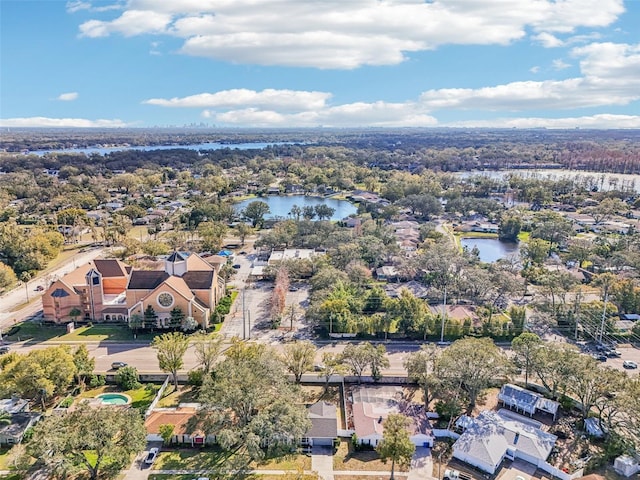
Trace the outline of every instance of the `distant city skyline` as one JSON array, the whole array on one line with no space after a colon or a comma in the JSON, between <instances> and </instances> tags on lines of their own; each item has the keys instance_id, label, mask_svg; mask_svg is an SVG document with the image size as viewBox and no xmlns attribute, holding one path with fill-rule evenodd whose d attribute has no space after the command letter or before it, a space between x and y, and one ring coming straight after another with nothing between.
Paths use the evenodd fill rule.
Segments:
<instances>
[{"instance_id":1,"label":"distant city skyline","mask_svg":"<svg viewBox=\"0 0 640 480\"><path fill-rule=\"evenodd\" d=\"M353 127L640 128L640 1L636 0L207 0L29 0L0 0L0 127L140 127L198 125L238 128Z\"/></svg>"}]
</instances>

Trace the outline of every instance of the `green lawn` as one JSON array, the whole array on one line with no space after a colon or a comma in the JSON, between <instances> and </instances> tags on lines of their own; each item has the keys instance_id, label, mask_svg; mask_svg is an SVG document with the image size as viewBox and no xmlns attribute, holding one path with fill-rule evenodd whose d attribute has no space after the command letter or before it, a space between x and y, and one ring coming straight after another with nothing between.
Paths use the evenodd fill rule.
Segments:
<instances>
[{"instance_id":1,"label":"green lawn","mask_svg":"<svg viewBox=\"0 0 640 480\"><path fill-rule=\"evenodd\" d=\"M4 448L0 448L0 470L8 470L9 468L9 464L8 466L7 459L9 450L10 449L2 447Z\"/></svg>"},{"instance_id":2,"label":"green lawn","mask_svg":"<svg viewBox=\"0 0 640 480\"><path fill-rule=\"evenodd\" d=\"M48 325L43 325L33 322L24 322L19 324L20 328L18 332L5 338L10 341L32 340L37 341L45 341L49 340L82 342L121 341L134 341L132 332L126 325L104 325L82 326L75 329L74 332L66 334L66 326ZM163 332L146 332L137 334L137 341L150 342L154 337Z\"/></svg>"},{"instance_id":3,"label":"green lawn","mask_svg":"<svg viewBox=\"0 0 640 480\"><path fill-rule=\"evenodd\" d=\"M198 402L198 391L190 386L182 386L176 391L174 391L174 386L170 384L165 391L164 395L158 403L158 408L165 408L176 407L181 403Z\"/></svg>"},{"instance_id":4,"label":"green lawn","mask_svg":"<svg viewBox=\"0 0 640 480\"><path fill-rule=\"evenodd\" d=\"M456 234L457 237L464 238L498 238L498 234L494 233L482 232L461 232Z\"/></svg>"},{"instance_id":5,"label":"green lawn","mask_svg":"<svg viewBox=\"0 0 640 480\"><path fill-rule=\"evenodd\" d=\"M153 470L216 470L226 466L233 453L216 448L203 450L183 449L161 452L153 466ZM247 466L248 469L265 470L288 470L292 471L311 470L311 458L305 455L299 454L293 454L270 459L266 459L259 463L253 462Z\"/></svg>"},{"instance_id":6,"label":"green lawn","mask_svg":"<svg viewBox=\"0 0 640 480\"><path fill-rule=\"evenodd\" d=\"M526 242L529 240L530 236L530 232L521 231L518 236L518 240L522 242Z\"/></svg>"}]
</instances>

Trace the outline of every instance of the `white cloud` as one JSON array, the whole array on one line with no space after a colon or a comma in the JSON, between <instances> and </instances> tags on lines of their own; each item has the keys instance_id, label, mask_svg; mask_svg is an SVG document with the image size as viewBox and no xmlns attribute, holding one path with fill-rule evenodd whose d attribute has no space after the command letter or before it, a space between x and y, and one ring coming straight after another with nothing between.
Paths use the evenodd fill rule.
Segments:
<instances>
[{"instance_id":1,"label":"white cloud","mask_svg":"<svg viewBox=\"0 0 640 480\"><path fill-rule=\"evenodd\" d=\"M549 128L565 129L582 128L605 129L632 128L640 128L640 116L626 115L602 114L578 117L556 118L503 118L499 119L457 122L447 125L454 127L481 128Z\"/></svg>"},{"instance_id":2,"label":"white cloud","mask_svg":"<svg viewBox=\"0 0 640 480\"><path fill-rule=\"evenodd\" d=\"M529 70L531 73L536 74L540 71L540 67L538 66L534 66L529 69Z\"/></svg>"},{"instance_id":3,"label":"white cloud","mask_svg":"<svg viewBox=\"0 0 640 480\"><path fill-rule=\"evenodd\" d=\"M635 45L603 43L573 48L572 55L580 59L579 63L582 76L563 80L525 81L475 89L451 88L425 91L421 96L421 103L429 110L449 108L462 109L505 110L516 111L530 109L565 109L591 107L610 105L625 105L640 98L640 44Z\"/></svg>"},{"instance_id":4,"label":"white cloud","mask_svg":"<svg viewBox=\"0 0 640 480\"><path fill-rule=\"evenodd\" d=\"M118 119L109 120L105 119L91 120L79 118L58 118L36 117L23 117L21 118L16 118L0 119L0 126L5 127L54 127L77 128L83 128L102 127L106 128L125 127L130 125Z\"/></svg>"},{"instance_id":5,"label":"white cloud","mask_svg":"<svg viewBox=\"0 0 640 480\"><path fill-rule=\"evenodd\" d=\"M79 95L77 92L71 92L67 93L64 93L60 94L57 98L57 100L64 101L73 101L77 99Z\"/></svg>"},{"instance_id":6,"label":"white cloud","mask_svg":"<svg viewBox=\"0 0 640 480\"><path fill-rule=\"evenodd\" d=\"M564 46L564 42L553 35L547 32L542 32L533 36L532 39L537 42L541 44L544 48L552 48Z\"/></svg>"},{"instance_id":7,"label":"white cloud","mask_svg":"<svg viewBox=\"0 0 640 480\"><path fill-rule=\"evenodd\" d=\"M577 27L601 27L609 25L624 12L623 0L536 0L512 2L505 9L505 0L348 0L319 0L312 2L296 0L129 0L121 17L106 21L93 19L79 25L81 36L100 37L116 34L127 36L146 34L168 34L184 40L180 53L218 59L237 63L347 69L368 65L391 65L405 61L407 53L432 49L445 44L478 45L505 45L523 38L530 29L534 34L534 39L546 46L559 46L563 42L555 35L572 33Z\"/></svg>"},{"instance_id":8,"label":"white cloud","mask_svg":"<svg viewBox=\"0 0 640 480\"><path fill-rule=\"evenodd\" d=\"M324 108L327 100L331 97L330 93L314 91L300 91L267 89L260 91L244 89L233 89L210 93L205 93L179 98L175 97L170 99L157 98L145 100L143 104L156 105L166 107L208 108L219 107L224 108L248 106L255 108L271 108L275 107L279 110L294 111Z\"/></svg>"},{"instance_id":9,"label":"white cloud","mask_svg":"<svg viewBox=\"0 0 640 480\"><path fill-rule=\"evenodd\" d=\"M555 70L562 70L571 67L571 64L565 62L561 59L556 59L552 61L552 65Z\"/></svg>"},{"instance_id":10,"label":"white cloud","mask_svg":"<svg viewBox=\"0 0 640 480\"><path fill-rule=\"evenodd\" d=\"M68 13L75 13L84 10L97 12L101 12L113 10L119 10L124 7L119 3L97 7L93 6L91 2L79 0L73 0L71 1L67 1L66 5L66 9Z\"/></svg>"}]
</instances>

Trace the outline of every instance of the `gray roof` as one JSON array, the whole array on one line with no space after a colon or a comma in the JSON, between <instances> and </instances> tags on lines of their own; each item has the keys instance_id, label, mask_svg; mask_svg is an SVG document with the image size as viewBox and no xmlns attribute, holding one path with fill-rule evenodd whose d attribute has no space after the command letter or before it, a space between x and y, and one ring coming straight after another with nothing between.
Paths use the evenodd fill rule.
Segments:
<instances>
[{"instance_id":1,"label":"gray roof","mask_svg":"<svg viewBox=\"0 0 640 480\"><path fill-rule=\"evenodd\" d=\"M502 416L495 412L489 411L483 411L454 444L454 450L461 451L492 465L497 465L504 455L508 447L512 448L545 462L554 447L557 437L527 424Z\"/></svg>"},{"instance_id":2,"label":"gray roof","mask_svg":"<svg viewBox=\"0 0 640 480\"><path fill-rule=\"evenodd\" d=\"M317 402L308 408L309 417L312 425L306 436L312 438L337 438L337 411L336 406L325 402Z\"/></svg>"},{"instance_id":3,"label":"gray roof","mask_svg":"<svg viewBox=\"0 0 640 480\"><path fill-rule=\"evenodd\" d=\"M132 270L128 286L128 289L153 290L169 277L169 274L162 270L153 270L149 271L137 270Z\"/></svg>"}]
</instances>

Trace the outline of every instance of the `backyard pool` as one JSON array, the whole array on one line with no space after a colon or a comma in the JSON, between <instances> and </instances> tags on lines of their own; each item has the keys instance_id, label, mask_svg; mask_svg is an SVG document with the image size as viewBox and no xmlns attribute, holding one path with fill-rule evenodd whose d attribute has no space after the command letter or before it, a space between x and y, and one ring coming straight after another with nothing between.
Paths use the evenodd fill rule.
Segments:
<instances>
[{"instance_id":1,"label":"backyard pool","mask_svg":"<svg viewBox=\"0 0 640 480\"><path fill-rule=\"evenodd\" d=\"M99 398L103 404L114 405L125 405L130 403L132 401L128 395L116 393L106 393L97 396L96 398Z\"/></svg>"}]
</instances>

